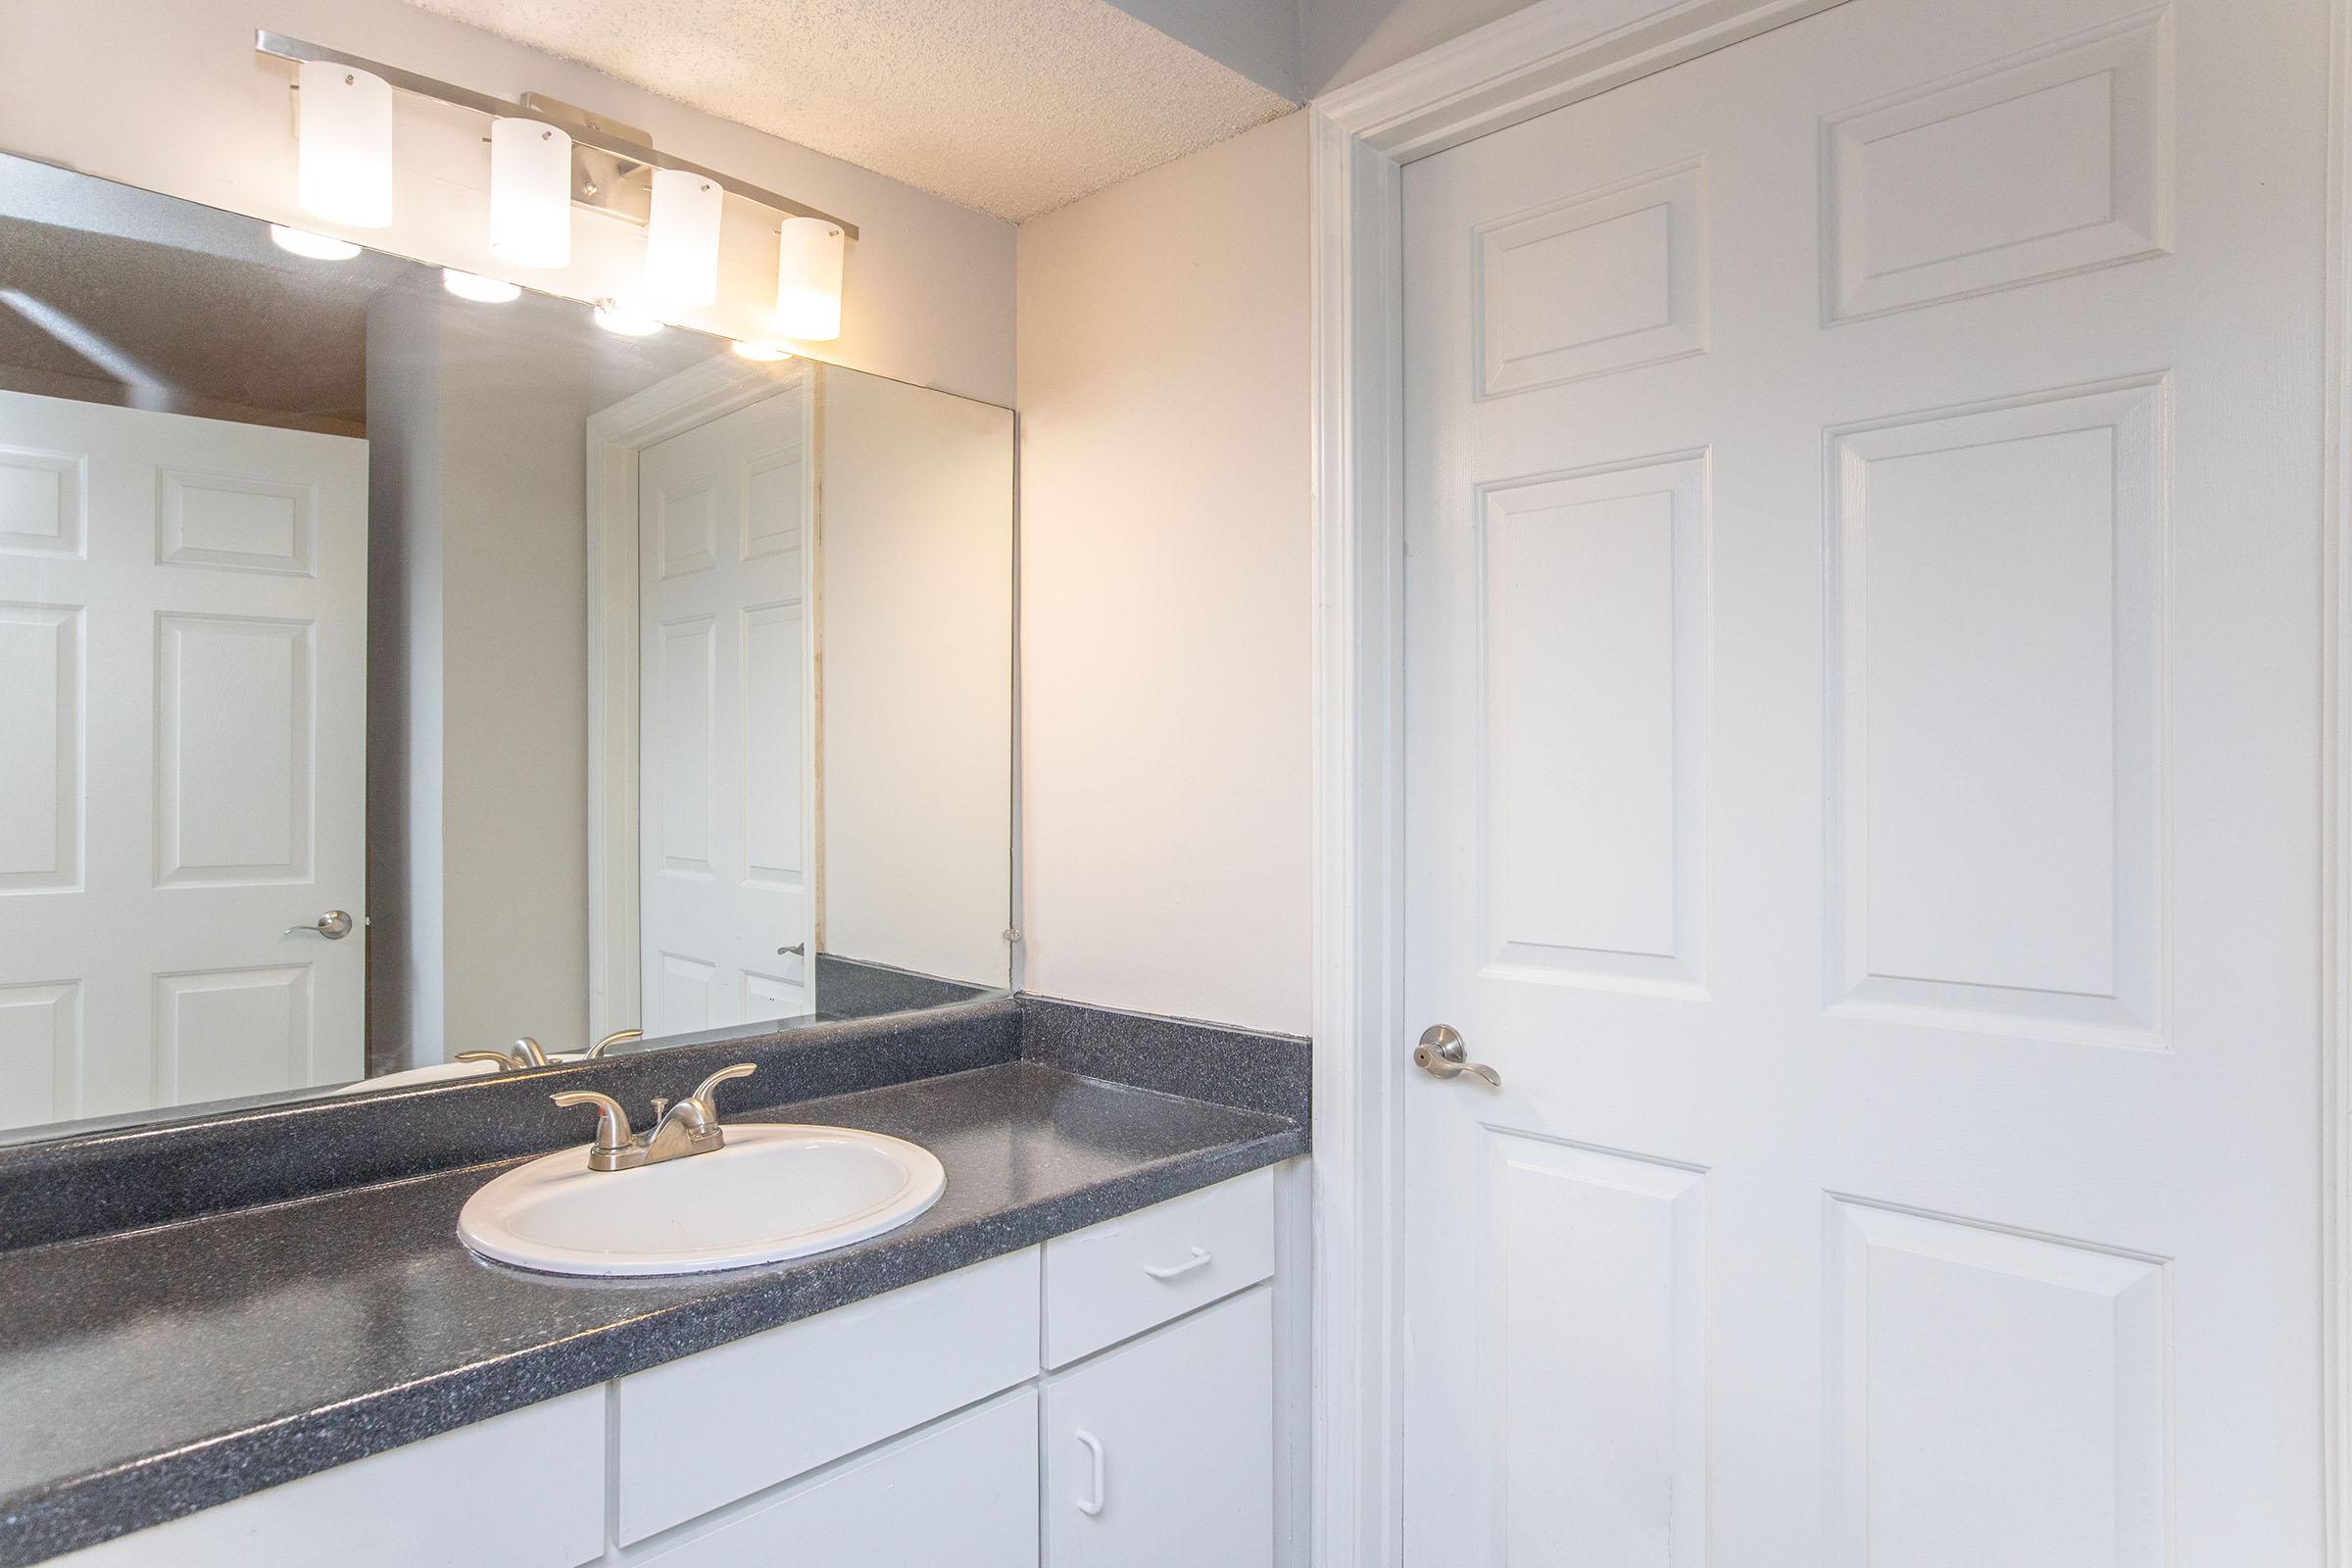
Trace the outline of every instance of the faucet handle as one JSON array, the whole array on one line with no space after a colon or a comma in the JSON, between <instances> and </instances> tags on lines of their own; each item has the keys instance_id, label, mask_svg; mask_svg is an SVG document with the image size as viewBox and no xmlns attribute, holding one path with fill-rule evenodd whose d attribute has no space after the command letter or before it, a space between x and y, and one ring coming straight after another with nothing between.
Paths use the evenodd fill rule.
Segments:
<instances>
[{"instance_id":1,"label":"faucet handle","mask_svg":"<svg viewBox=\"0 0 2352 1568\"><path fill-rule=\"evenodd\" d=\"M629 1147L632 1133L625 1110L613 1097L592 1091L571 1091L552 1094L550 1098L559 1106L588 1104L596 1106L599 1118L594 1150L599 1153L614 1153Z\"/></svg>"},{"instance_id":2,"label":"faucet handle","mask_svg":"<svg viewBox=\"0 0 2352 1568\"><path fill-rule=\"evenodd\" d=\"M477 1062L494 1063L496 1071L501 1073L515 1069L516 1064L508 1054L496 1051L478 1050L460 1053L452 1060L463 1063Z\"/></svg>"},{"instance_id":3,"label":"faucet handle","mask_svg":"<svg viewBox=\"0 0 2352 1568\"><path fill-rule=\"evenodd\" d=\"M713 1072L697 1087L690 1098L702 1106L707 1120L716 1122L716 1109L713 1097L717 1088L724 1082L750 1076L758 1070L756 1064L747 1062L734 1064Z\"/></svg>"}]
</instances>

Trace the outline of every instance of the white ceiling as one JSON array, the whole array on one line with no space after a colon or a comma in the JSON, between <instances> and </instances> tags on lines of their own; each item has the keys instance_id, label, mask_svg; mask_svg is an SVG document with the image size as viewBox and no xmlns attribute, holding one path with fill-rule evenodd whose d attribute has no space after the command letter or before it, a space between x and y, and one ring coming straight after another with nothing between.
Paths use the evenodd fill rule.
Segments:
<instances>
[{"instance_id":1,"label":"white ceiling","mask_svg":"<svg viewBox=\"0 0 2352 1568\"><path fill-rule=\"evenodd\" d=\"M1027 219L1284 113L1291 101L1102 0L412 0L426 9L579 62L716 116L765 131L1010 220Z\"/></svg>"}]
</instances>

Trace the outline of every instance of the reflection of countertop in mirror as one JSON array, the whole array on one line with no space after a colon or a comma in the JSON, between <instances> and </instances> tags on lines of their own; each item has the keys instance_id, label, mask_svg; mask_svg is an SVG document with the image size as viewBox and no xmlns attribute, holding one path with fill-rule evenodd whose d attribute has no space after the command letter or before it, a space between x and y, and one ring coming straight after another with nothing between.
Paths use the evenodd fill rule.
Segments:
<instances>
[{"instance_id":1,"label":"reflection of countertop in mirror","mask_svg":"<svg viewBox=\"0 0 2352 1568\"><path fill-rule=\"evenodd\" d=\"M499 1166L476 1166L122 1234L0 1253L0 1406L11 1413L0 1448L0 1564L23 1564L933 1276L1307 1152L1303 1120L1191 1100L1025 1059L747 1113L731 1120L833 1123L896 1134L933 1150L948 1170L946 1195L922 1219L879 1239L787 1263L717 1274L618 1282L529 1274L475 1259L454 1235L459 1207Z\"/></svg>"}]
</instances>

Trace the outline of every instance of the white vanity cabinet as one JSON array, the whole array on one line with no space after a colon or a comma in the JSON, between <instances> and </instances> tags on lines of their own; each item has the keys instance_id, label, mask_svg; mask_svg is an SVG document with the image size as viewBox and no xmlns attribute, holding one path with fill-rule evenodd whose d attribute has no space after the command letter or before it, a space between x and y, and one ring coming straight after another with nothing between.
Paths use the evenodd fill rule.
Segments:
<instances>
[{"instance_id":1,"label":"white vanity cabinet","mask_svg":"<svg viewBox=\"0 0 2352 1568\"><path fill-rule=\"evenodd\" d=\"M1052 1241L215 1507L60 1559L72 1568L578 1568L585 1563L670 1568L1268 1568L1274 1558L1273 1173L1264 1169Z\"/></svg>"}]
</instances>

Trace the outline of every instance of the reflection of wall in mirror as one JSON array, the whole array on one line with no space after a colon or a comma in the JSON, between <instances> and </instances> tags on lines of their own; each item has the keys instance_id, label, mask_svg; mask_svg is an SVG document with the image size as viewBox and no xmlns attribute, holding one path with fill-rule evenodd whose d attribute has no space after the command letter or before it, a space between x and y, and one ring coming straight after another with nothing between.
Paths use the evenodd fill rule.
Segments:
<instances>
[{"instance_id":1,"label":"reflection of wall in mirror","mask_svg":"<svg viewBox=\"0 0 2352 1568\"><path fill-rule=\"evenodd\" d=\"M1008 411L868 375L823 370L819 496L822 947L826 954L996 988L1006 984L1011 764L1012 415Z\"/></svg>"},{"instance_id":2,"label":"reflection of wall in mirror","mask_svg":"<svg viewBox=\"0 0 2352 1568\"><path fill-rule=\"evenodd\" d=\"M530 343L463 330L467 319L436 294L385 291L370 308L368 357L373 538L370 670L370 857L375 898L370 995L371 1072L441 1061L461 1051L500 1048L521 1034L575 1048L587 1039L585 548L582 448L587 387L547 369Z\"/></svg>"}]
</instances>

